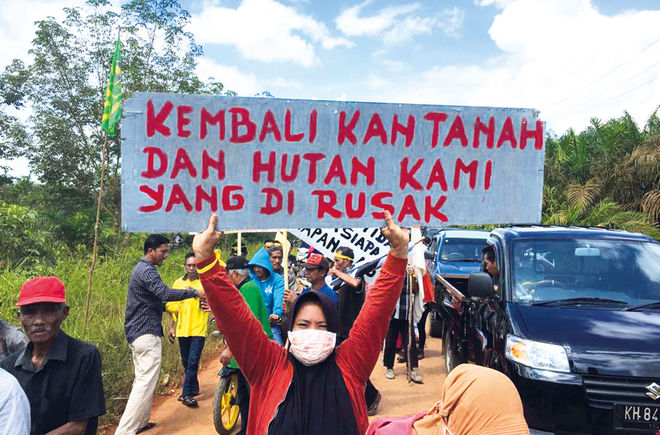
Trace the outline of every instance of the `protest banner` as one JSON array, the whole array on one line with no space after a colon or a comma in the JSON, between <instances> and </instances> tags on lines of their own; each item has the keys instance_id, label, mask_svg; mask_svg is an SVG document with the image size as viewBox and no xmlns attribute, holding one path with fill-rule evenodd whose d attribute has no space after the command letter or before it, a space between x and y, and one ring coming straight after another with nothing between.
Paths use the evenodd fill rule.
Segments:
<instances>
[{"instance_id":1,"label":"protest banner","mask_svg":"<svg viewBox=\"0 0 660 435\"><path fill-rule=\"evenodd\" d=\"M137 93L124 106L122 157L122 226L125 231L155 232L200 230L211 212L219 213L219 229L284 228L347 228L380 226L384 210L390 211L398 224L431 226L494 223L531 223L540 222L544 155L544 126L533 109L419 105Z\"/></svg>"},{"instance_id":2,"label":"protest banner","mask_svg":"<svg viewBox=\"0 0 660 435\"><path fill-rule=\"evenodd\" d=\"M385 237L381 234L379 228L343 228L339 229L335 228L302 228L298 229L291 229L289 232L309 245L313 247L327 257L332 259L338 247L348 247L352 249L355 255L354 264L370 261L380 257L389 251L389 243Z\"/></svg>"}]
</instances>

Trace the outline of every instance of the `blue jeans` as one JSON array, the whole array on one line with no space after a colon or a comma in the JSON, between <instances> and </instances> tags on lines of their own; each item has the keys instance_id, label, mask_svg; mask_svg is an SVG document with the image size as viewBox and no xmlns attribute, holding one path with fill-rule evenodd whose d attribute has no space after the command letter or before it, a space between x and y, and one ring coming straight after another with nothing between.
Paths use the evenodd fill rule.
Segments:
<instances>
[{"instance_id":1,"label":"blue jeans","mask_svg":"<svg viewBox=\"0 0 660 435\"><path fill-rule=\"evenodd\" d=\"M284 347L284 343L281 331L280 330L280 326L278 325L271 325L271 330L273 338L273 342L274 341Z\"/></svg>"},{"instance_id":2,"label":"blue jeans","mask_svg":"<svg viewBox=\"0 0 660 435\"><path fill-rule=\"evenodd\" d=\"M200 358L201 356L205 341L205 337L201 336L194 336L190 337L178 337L182 364L185 370L185 374L182 395L185 396L192 396L199 393L199 382L197 377Z\"/></svg>"}]
</instances>

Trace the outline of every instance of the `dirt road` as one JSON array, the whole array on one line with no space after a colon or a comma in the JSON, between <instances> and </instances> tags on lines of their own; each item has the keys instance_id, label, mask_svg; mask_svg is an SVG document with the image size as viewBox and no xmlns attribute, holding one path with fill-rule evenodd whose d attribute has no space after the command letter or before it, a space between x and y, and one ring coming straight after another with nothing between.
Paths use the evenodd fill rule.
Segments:
<instances>
[{"instance_id":1,"label":"dirt road","mask_svg":"<svg viewBox=\"0 0 660 435\"><path fill-rule=\"evenodd\" d=\"M429 337L427 343L426 358L420 361L420 373L424 378L424 385L408 384L405 374L405 364L395 364L396 379L390 381L384 377L384 367L379 363L372 372L371 380L383 396L377 415L371 419L387 416L399 416L423 411L439 400L440 387L445 377L443 366L444 361L440 354L441 340ZM158 423L154 428L144 433L148 435L216 435L212 420L212 404L220 366L218 359L214 357L207 362L200 374L200 396L196 397L200 408L194 409L187 408L177 401L178 389L173 396L155 398L151 421Z\"/></svg>"}]
</instances>

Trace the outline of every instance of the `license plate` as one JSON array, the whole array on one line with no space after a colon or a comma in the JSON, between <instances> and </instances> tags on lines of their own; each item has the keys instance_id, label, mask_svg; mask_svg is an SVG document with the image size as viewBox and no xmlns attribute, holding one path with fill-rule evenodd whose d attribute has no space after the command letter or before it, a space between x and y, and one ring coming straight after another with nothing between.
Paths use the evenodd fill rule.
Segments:
<instances>
[{"instance_id":1,"label":"license plate","mask_svg":"<svg viewBox=\"0 0 660 435\"><path fill-rule=\"evenodd\" d=\"M615 428L632 429L660 429L660 406L633 405L617 404L615 405L614 424Z\"/></svg>"}]
</instances>

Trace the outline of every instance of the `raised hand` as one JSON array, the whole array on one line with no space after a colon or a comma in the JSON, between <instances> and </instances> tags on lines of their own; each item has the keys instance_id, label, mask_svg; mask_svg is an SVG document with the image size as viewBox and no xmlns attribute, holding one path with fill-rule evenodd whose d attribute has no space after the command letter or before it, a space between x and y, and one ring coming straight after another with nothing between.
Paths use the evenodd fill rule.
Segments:
<instances>
[{"instance_id":1,"label":"raised hand","mask_svg":"<svg viewBox=\"0 0 660 435\"><path fill-rule=\"evenodd\" d=\"M386 226L381 229L381 233L387 238L390 243L391 247L390 253L394 256L400 258L407 258L409 235L408 230L402 228L396 224L394 222L391 215L388 211L384 211L385 221Z\"/></svg>"},{"instance_id":2,"label":"raised hand","mask_svg":"<svg viewBox=\"0 0 660 435\"><path fill-rule=\"evenodd\" d=\"M222 233L215 231L217 216L216 214L212 214L209 219L208 227L202 232L195 235L192 243L192 247L196 260L199 261L206 259L214 255L214 250L220 239Z\"/></svg>"}]
</instances>

